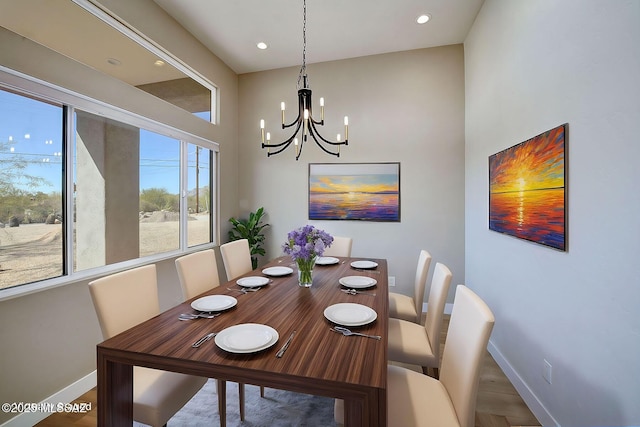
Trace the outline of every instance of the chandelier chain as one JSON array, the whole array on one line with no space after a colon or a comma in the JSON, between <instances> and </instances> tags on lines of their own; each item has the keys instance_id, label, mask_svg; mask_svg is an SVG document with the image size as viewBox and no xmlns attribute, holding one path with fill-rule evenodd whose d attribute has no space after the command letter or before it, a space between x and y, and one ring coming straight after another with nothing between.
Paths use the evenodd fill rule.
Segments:
<instances>
[{"instance_id":1,"label":"chandelier chain","mask_svg":"<svg viewBox=\"0 0 640 427\"><path fill-rule=\"evenodd\" d=\"M297 87L301 88L300 82L303 76L307 77L306 76L306 0L303 0L303 47L302 64L298 78ZM303 84L305 83L307 82L303 82Z\"/></svg>"}]
</instances>

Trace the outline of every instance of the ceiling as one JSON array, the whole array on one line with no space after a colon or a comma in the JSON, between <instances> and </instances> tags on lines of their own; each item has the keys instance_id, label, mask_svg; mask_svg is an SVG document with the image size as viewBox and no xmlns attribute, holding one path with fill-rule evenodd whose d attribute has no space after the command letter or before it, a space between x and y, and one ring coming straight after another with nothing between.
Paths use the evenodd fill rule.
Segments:
<instances>
[{"instance_id":1,"label":"ceiling","mask_svg":"<svg viewBox=\"0 0 640 427\"><path fill-rule=\"evenodd\" d=\"M307 0L307 45L306 60L307 64L392 52L462 43L467 35L484 0ZM153 0L238 74L300 65L302 61L302 38L303 4L302 0ZM187 77L168 64L159 68L153 65L158 57L70 0L0 0L0 25L74 59L135 86ZM429 14L432 19L421 26L415 22L420 14ZM268 49L261 50L255 45L261 41L268 43Z\"/></svg>"},{"instance_id":2,"label":"ceiling","mask_svg":"<svg viewBox=\"0 0 640 427\"><path fill-rule=\"evenodd\" d=\"M307 46L306 63L322 62L392 52L462 43L467 35L484 0L307 0ZM261 71L302 64L302 45L303 2L299 0L153 0L238 74ZM415 22L420 14L428 14L432 17L428 23L420 25ZM261 41L268 44L268 50L259 50L255 45Z\"/></svg>"}]
</instances>

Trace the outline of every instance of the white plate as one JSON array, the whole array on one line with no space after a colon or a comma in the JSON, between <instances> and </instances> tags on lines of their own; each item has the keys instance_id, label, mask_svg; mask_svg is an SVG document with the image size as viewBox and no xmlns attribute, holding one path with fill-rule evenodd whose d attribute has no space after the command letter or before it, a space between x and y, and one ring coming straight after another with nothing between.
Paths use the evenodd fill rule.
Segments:
<instances>
[{"instance_id":1,"label":"white plate","mask_svg":"<svg viewBox=\"0 0 640 427\"><path fill-rule=\"evenodd\" d=\"M271 267L263 269L262 272L263 274L271 276L284 276L292 273L294 271L291 268L282 266L277 266L275 267Z\"/></svg>"},{"instance_id":2,"label":"white plate","mask_svg":"<svg viewBox=\"0 0 640 427\"><path fill-rule=\"evenodd\" d=\"M243 287L251 288L263 286L269 283L269 279L265 277L257 276L248 276L250 277L245 277L237 280L237 284Z\"/></svg>"},{"instance_id":3,"label":"white plate","mask_svg":"<svg viewBox=\"0 0 640 427\"><path fill-rule=\"evenodd\" d=\"M315 264L322 265L330 265L335 264L339 262L339 259L334 257L318 257L315 262Z\"/></svg>"},{"instance_id":4,"label":"white plate","mask_svg":"<svg viewBox=\"0 0 640 427\"><path fill-rule=\"evenodd\" d=\"M234 353L251 353L263 350L271 346L277 342L279 338L278 332L269 326L260 324L247 323L245 324L240 324L226 328L216 335L215 342L217 346L226 351Z\"/></svg>"},{"instance_id":5,"label":"white plate","mask_svg":"<svg viewBox=\"0 0 640 427\"><path fill-rule=\"evenodd\" d=\"M196 310L201 311L207 312L214 311L220 311L228 309L236 305L237 303L237 299L233 297L226 295L211 295L200 298L196 300L191 303L191 307Z\"/></svg>"},{"instance_id":6,"label":"white plate","mask_svg":"<svg viewBox=\"0 0 640 427\"><path fill-rule=\"evenodd\" d=\"M373 286L377 284L376 280L370 277L362 276L346 276L348 277L343 277L339 279L339 283L346 287L351 288L368 288Z\"/></svg>"},{"instance_id":7,"label":"white plate","mask_svg":"<svg viewBox=\"0 0 640 427\"><path fill-rule=\"evenodd\" d=\"M366 260L361 260L359 261L355 261L350 264L351 266L355 268L366 269L372 269L377 267L379 265L375 262Z\"/></svg>"},{"instance_id":8,"label":"white plate","mask_svg":"<svg viewBox=\"0 0 640 427\"><path fill-rule=\"evenodd\" d=\"M324 316L329 320L334 323L346 326L358 326L365 325L374 321L377 317L377 313L372 309L364 305L351 303L340 303L327 307L324 311Z\"/></svg>"}]
</instances>

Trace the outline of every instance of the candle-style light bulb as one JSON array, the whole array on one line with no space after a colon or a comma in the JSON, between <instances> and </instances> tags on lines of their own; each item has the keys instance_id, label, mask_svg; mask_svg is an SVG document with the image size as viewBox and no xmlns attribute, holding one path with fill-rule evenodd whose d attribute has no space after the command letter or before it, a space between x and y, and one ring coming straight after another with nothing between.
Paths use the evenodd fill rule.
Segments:
<instances>
[{"instance_id":1,"label":"candle-style light bulb","mask_svg":"<svg viewBox=\"0 0 640 427\"><path fill-rule=\"evenodd\" d=\"M281 102L281 108L282 124L284 127L285 121L285 102Z\"/></svg>"},{"instance_id":2,"label":"candle-style light bulb","mask_svg":"<svg viewBox=\"0 0 640 427\"><path fill-rule=\"evenodd\" d=\"M294 142L296 154L296 158L298 156L299 150L299 145L298 138L294 138Z\"/></svg>"},{"instance_id":3,"label":"candle-style light bulb","mask_svg":"<svg viewBox=\"0 0 640 427\"><path fill-rule=\"evenodd\" d=\"M263 145L264 143L264 131L265 123L263 119L261 119L260 121L261 135L261 139Z\"/></svg>"},{"instance_id":4,"label":"candle-style light bulb","mask_svg":"<svg viewBox=\"0 0 640 427\"><path fill-rule=\"evenodd\" d=\"M341 142L341 135L339 134L337 134L337 139L336 137L337 142ZM339 146L338 144L337 149L338 155L340 152L340 144Z\"/></svg>"},{"instance_id":5,"label":"candle-style light bulb","mask_svg":"<svg viewBox=\"0 0 640 427\"><path fill-rule=\"evenodd\" d=\"M325 121L324 120L324 98L322 97L320 98L321 116L321 122Z\"/></svg>"},{"instance_id":6,"label":"candle-style light bulb","mask_svg":"<svg viewBox=\"0 0 640 427\"><path fill-rule=\"evenodd\" d=\"M345 141L348 141L348 116L346 116L344 117L345 135Z\"/></svg>"},{"instance_id":7,"label":"candle-style light bulb","mask_svg":"<svg viewBox=\"0 0 640 427\"><path fill-rule=\"evenodd\" d=\"M306 140L308 132L308 127L309 113L308 109L304 109L303 117L304 115L303 132L304 140Z\"/></svg>"},{"instance_id":8,"label":"candle-style light bulb","mask_svg":"<svg viewBox=\"0 0 640 427\"><path fill-rule=\"evenodd\" d=\"M266 135L267 145L271 144L270 143L270 132L267 132ZM267 153L271 152L270 151L270 147L267 147Z\"/></svg>"}]
</instances>

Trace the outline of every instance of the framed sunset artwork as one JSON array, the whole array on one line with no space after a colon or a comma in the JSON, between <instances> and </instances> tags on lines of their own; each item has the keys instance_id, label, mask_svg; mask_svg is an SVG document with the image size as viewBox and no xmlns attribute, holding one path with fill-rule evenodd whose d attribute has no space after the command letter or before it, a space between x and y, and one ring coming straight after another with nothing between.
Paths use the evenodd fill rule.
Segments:
<instances>
[{"instance_id":1,"label":"framed sunset artwork","mask_svg":"<svg viewBox=\"0 0 640 427\"><path fill-rule=\"evenodd\" d=\"M309 168L309 220L352 220L375 221L400 221L400 163L370 163L342 164L310 163Z\"/></svg>"},{"instance_id":2,"label":"framed sunset artwork","mask_svg":"<svg viewBox=\"0 0 640 427\"><path fill-rule=\"evenodd\" d=\"M563 124L521 143L489 156L489 229L560 250L566 251L566 201L565 152L567 124Z\"/></svg>"}]
</instances>

